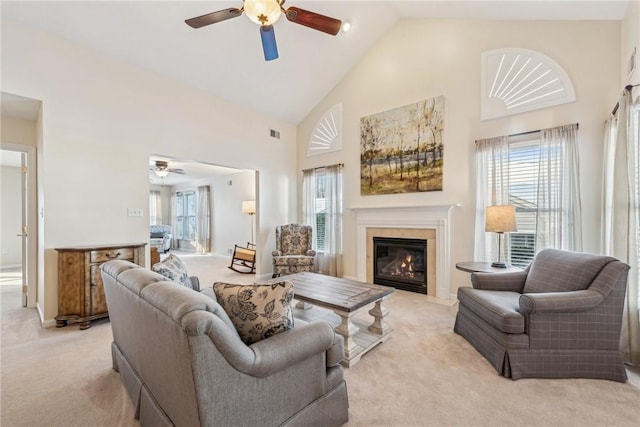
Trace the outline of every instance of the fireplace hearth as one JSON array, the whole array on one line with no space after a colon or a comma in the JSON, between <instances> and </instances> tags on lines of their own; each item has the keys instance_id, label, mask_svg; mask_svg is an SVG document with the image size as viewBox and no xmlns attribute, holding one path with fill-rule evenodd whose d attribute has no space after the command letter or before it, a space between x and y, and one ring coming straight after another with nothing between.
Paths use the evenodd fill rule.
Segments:
<instances>
[{"instance_id":1,"label":"fireplace hearth","mask_svg":"<svg viewBox=\"0 0 640 427\"><path fill-rule=\"evenodd\" d=\"M397 288L403 290L427 294L427 240L423 239L378 237L373 237L373 283Z\"/></svg>"}]
</instances>

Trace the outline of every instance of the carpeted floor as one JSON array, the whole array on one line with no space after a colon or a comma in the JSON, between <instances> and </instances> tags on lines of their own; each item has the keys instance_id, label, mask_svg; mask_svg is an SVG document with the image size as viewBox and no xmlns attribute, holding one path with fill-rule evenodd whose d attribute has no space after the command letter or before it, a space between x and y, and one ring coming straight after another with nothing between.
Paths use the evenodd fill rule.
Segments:
<instances>
[{"instance_id":1,"label":"carpeted floor","mask_svg":"<svg viewBox=\"0 0 640 427\"><path fill-rule=\"evenodd\" d=\"M367 354L353 367L345 370L349 396L351 426L636 426L640 417L640 377L637 370L629 371L630 381L624 384L607 381L582 379L513 381L503 378L462 338L452 332L456 309L428 302L424 296L397 290L388 301L389 322L395 329L393 337ZM116 372L111 369L110 343L112 338L109 321L105 319L93 323L90 329L81 332L75 324L59 329L42 329L35 310L21 308L19 286L12 290L4 286L1 295L1 390L0 423L1 427L25 426L136 426L132 406ZM253 275L240 275L226 268L228 258L180 254L191 274L199 276L203 286L210 286L214 280L248 284L254 280Z\"/></svg>"}]
</instances>

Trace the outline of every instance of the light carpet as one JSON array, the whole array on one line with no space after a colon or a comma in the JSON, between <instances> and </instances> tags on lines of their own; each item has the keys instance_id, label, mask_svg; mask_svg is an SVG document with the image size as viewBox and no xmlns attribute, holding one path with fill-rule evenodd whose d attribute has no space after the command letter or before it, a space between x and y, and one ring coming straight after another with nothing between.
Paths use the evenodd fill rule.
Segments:
<instances>
[{"instance_id":1,"label":"light carpet","mask_svg":"<svg viewBox=\"0 0 640 427\"><path fill-rule=\"evenodd\" d=\"M424 296L397 290L388 300L388 321L395 330L391 339L370 351L354 366L345 370L349 399L350 426L636 426L640 417L640 377L637 370L628 370L630 381L626 383L583 379L549 380L526 379L514 381L501 377L470 344L452 331L456 309L428 302ZM113 337L107 318L94 322L90 329L81 332L75 324L62 328L41 329L36 310L21 308L19 286L12 291L4 288L1 296L1 355L0 423L3 427L24 426L136 426L132 406L116 372L111 367L110 343ZM191 274L200 276L202 286L210 286L213 281L251 283L255 276L238 274L226 268L230 258L180 254Z\"/></svg>"}]
</instances>

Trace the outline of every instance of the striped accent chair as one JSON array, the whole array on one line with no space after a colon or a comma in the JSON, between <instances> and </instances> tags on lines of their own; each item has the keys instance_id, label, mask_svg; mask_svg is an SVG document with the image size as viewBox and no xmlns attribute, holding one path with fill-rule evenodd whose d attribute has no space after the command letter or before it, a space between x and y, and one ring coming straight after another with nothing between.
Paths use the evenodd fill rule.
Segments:
<instances>
[{"instance_id":1,"label":"striped accent chair","mask_svg":"<svg viewBox=\"0 0 640 427\"><path fill-rule=\"evenodd\" d=\"M629 266L612 257L551 249L545 249L538 253L531 264L521 272L507 273L473 273L471 277L472 287L459 287L458 292L459 308L454 328L455 332L465 338L484 356L500 375L516 380L522 378L594 378L625 382L627 377L619 347L619 342Z\"/></svg>"}]
</instances>

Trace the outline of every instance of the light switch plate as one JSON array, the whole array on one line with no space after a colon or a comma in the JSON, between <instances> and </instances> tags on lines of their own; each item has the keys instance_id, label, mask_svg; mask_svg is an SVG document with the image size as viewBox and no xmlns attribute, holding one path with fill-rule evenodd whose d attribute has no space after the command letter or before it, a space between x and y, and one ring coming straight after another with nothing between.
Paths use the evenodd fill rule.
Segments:
<instances>
[{"instance_id":1,"label":"light switch plate","mask_svg":"<svg viewBox=\"0 0 640 427\"><path fill-rule=\"evenodd\" d=\"M128 208L128 216L131 217L142 217L143 215L143 208Z\"/></svg>"}]
</instances>

